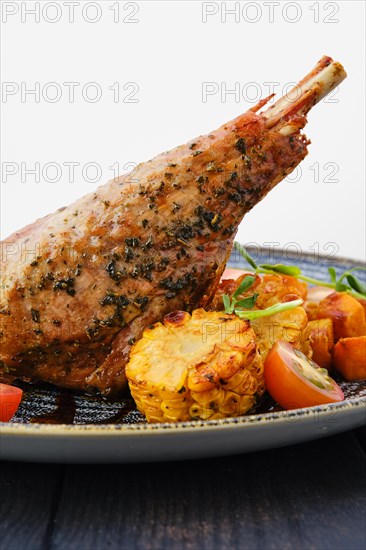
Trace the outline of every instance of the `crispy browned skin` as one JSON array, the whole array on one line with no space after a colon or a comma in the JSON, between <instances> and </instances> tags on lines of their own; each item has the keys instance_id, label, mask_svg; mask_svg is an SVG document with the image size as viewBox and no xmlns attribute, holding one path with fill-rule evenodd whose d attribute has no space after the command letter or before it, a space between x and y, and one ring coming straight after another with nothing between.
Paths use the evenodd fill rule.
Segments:
<instances>
[{"instance_id":1,"label":"crispy browned skin","mask_svg":"<svg viewBox=\"0 0 366 550\"><path fill-rule=\"evenodd\" d=\"M1 300L1 358L10 370L18 375L51 382L65 387L89 390L96 387L105 395L125 387L124 366L128 354L130 339L139 337L144 326L160 319L174 309L192 309L198 305L203 295L211 296L224 268L237 227L245 213L264 197L268 191L297 165L306 156L306 142L302 136L286 137L273 131L267 131L261 117L249 112L211 134L140 165L132 179L139 178L137 183L125 183L122 178L111 182L66 208L39 220L8 238L8 252L3 272L3 290ZM22 244L28 251L38 249L36 254L21 252Z\"/></svg>"},{"instance_id":2,"label":"crispy browned skin","mask_svg":"<svg viewBox=\"0 0 366 550\"><path fill-rule=\"evenodd\" d=\"M92 392L97 390L107 396L117 396L126 386L124 368L132 341L140 336L144 328L173 310L184 309L190 311L199 305L206 306L212 297L226 263L237 228L244 215L299 163L307 153L307 140L299 132L306 122L305 115L291 115L292 135L283 135L275 128L269 129L265 118L252 110L215 131L142 164L130 176L111 181L71 205L41 219L10 236L2 245L3 251L0 316L0 336L2 371L17 376L54 383L58 386Z\"/></svg>"}]
</instances>

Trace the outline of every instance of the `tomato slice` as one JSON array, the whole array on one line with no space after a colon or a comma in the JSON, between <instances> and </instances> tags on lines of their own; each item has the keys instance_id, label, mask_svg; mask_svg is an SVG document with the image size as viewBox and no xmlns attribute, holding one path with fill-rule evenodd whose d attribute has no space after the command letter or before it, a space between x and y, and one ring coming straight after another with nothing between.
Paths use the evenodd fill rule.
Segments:
<instances>
[{"instance_id":1,"label":"tomato slice","mask_svg":"<svg viewBox=\"0 0 366 550\"><path fill-rule=\"evenodd\" d=\"M308 358L301 352L295 349L287 342L279 340L272 348L265 361L264 368L264 373L266 386L273 399L279 403L284 409L292 409L315 406L344 400L344 395L341 389L338 385L328 374L327 370L319 367L315 362Z\"/></svg>"},{"instance_id":2,"label":"tomato slice","mask_svg":"<svg viewBox=\"0 0 366 550\"><path fill-rule=\"evenodd\" d=\"M23 391L16 387L5 384L0 383L0 422L8 422L12 417L15 413L19 406L22 397Z\"/></svg>"}]
</instances>

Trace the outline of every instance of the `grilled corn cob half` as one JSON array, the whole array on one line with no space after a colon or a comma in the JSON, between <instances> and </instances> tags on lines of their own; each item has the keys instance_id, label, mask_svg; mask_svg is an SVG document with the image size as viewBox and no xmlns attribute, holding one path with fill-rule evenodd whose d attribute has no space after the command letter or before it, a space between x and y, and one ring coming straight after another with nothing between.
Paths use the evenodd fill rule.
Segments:
<instances>
[{"instance_id":1,"label":"grilled corn cob half","mask_svg":"<svg viewBox=\"0 0 366 550\"><path fill-rule=\"evenodd\" d=\"M308 318L304 308L300 307L278 313L268 317L258 318L249 322L256 336L258 349L264 362L275 342L281 339L290 343L309 357L313 354L306 331L308 322ZM290 276L273 274L265 274L264 276L256 275L255 282L246 293L241 294L238 299L247 297L255 292L257 297L254 309L264 309L275 304L300 298L305 299L307 292L307 285ZM223 280L218 288L211 307L219 311L224 309L222 294L233 294L246 276L253 273L243 275L236 280Z\"/></svg>"},{"instance_id":2,"label":"grilled corn cob half","mask_svg":"<svg viewBox=\"0 0 366 550\"><path fill-rule=\"evenodd\" d=\"M250 410L264 391L263 362L257 348L255 334L247 321L239 319L236 315L198 309L191 314L181 311L176 311L165 316L163 323L156 323L153 328L145 330L141 339L133 346L126 369L130 390L139 410L144 414L149 422L169 422L196 419L216 419L245 414Z\"/></svg>"},{"instance_id":3,"label":"grilled corn cob half","mask_svg":"<svg viewBox=\"0 0 366 550\"><path fill-rule=\"evenodd\" d=\"M305 335L308 322L307 316L304 308L300 306L293 309L275 314L269 317L259 318L251 321L251 326L256 336L258 348L264 362L275 341L282 340L290 343L296 348L303 352L306 356L311 357L312 351L305 338Z\"/></svg>"}]
</instances>

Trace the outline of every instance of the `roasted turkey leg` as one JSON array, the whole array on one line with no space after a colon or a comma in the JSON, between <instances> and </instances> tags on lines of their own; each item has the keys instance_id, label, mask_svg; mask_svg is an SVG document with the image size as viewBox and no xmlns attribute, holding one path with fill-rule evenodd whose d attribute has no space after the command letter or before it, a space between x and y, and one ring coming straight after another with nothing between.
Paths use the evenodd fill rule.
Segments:
<instances>
[{"instance_id":1,"label":"roasted turkey leg","mask_svg":"<svg viewBox=\"0 0 366 550\"><path fill-rule=\"evenodd\" d=\"M297 166L307 153L308 139L300 133L306 122L306 114L315 103L346 77L343 66L324 56L312 71L289 95L258 114L269 98L262 100L257 106L215 131L139 165L133 173L113 180L65 208L38 220L15 233L2 242L2 263L0 320L1 370L3 374L89 392L98 391L109 397L117 397L126 386L124 368L133 342L147 325L155 322L172 310L189 310L208 305L212 298L228 258L237 229L244 215Z\"/></svg>"}]
</instances>

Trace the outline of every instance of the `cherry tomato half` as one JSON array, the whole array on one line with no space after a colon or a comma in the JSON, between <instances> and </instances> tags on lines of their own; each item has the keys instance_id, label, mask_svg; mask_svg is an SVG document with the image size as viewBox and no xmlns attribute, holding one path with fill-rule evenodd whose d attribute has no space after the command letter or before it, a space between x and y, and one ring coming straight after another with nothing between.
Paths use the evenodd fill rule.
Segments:
<instances>
[{"instance_id":1,"label":"cherry tomato half","mask_svg":"<svg viewBox=\"0 0 366 550\"><path fill-rule=\"evenodd\" d=\"M264 372L266 387L273 399L279 403L284 409L292 409L315 406L344 400L344 395L341 389L335 381L329 377L327 370L319 367L315 362L308 358L301 352L295 349L288 343L284 341L277 341L269 353L265 361L264 368Z\"/></svg>"},{"instance_id":2,"label":"cherry tomato half","mask_svg":"<svg viewBox=\"0 0 366 550\"><path fill-rule=\"evenodd\" d=\"M23 391L16 387L5 384L0 383L0 422L8 422L12 417L15 413L19 406L22 397Z\"/></svg>"}]
</instances>

